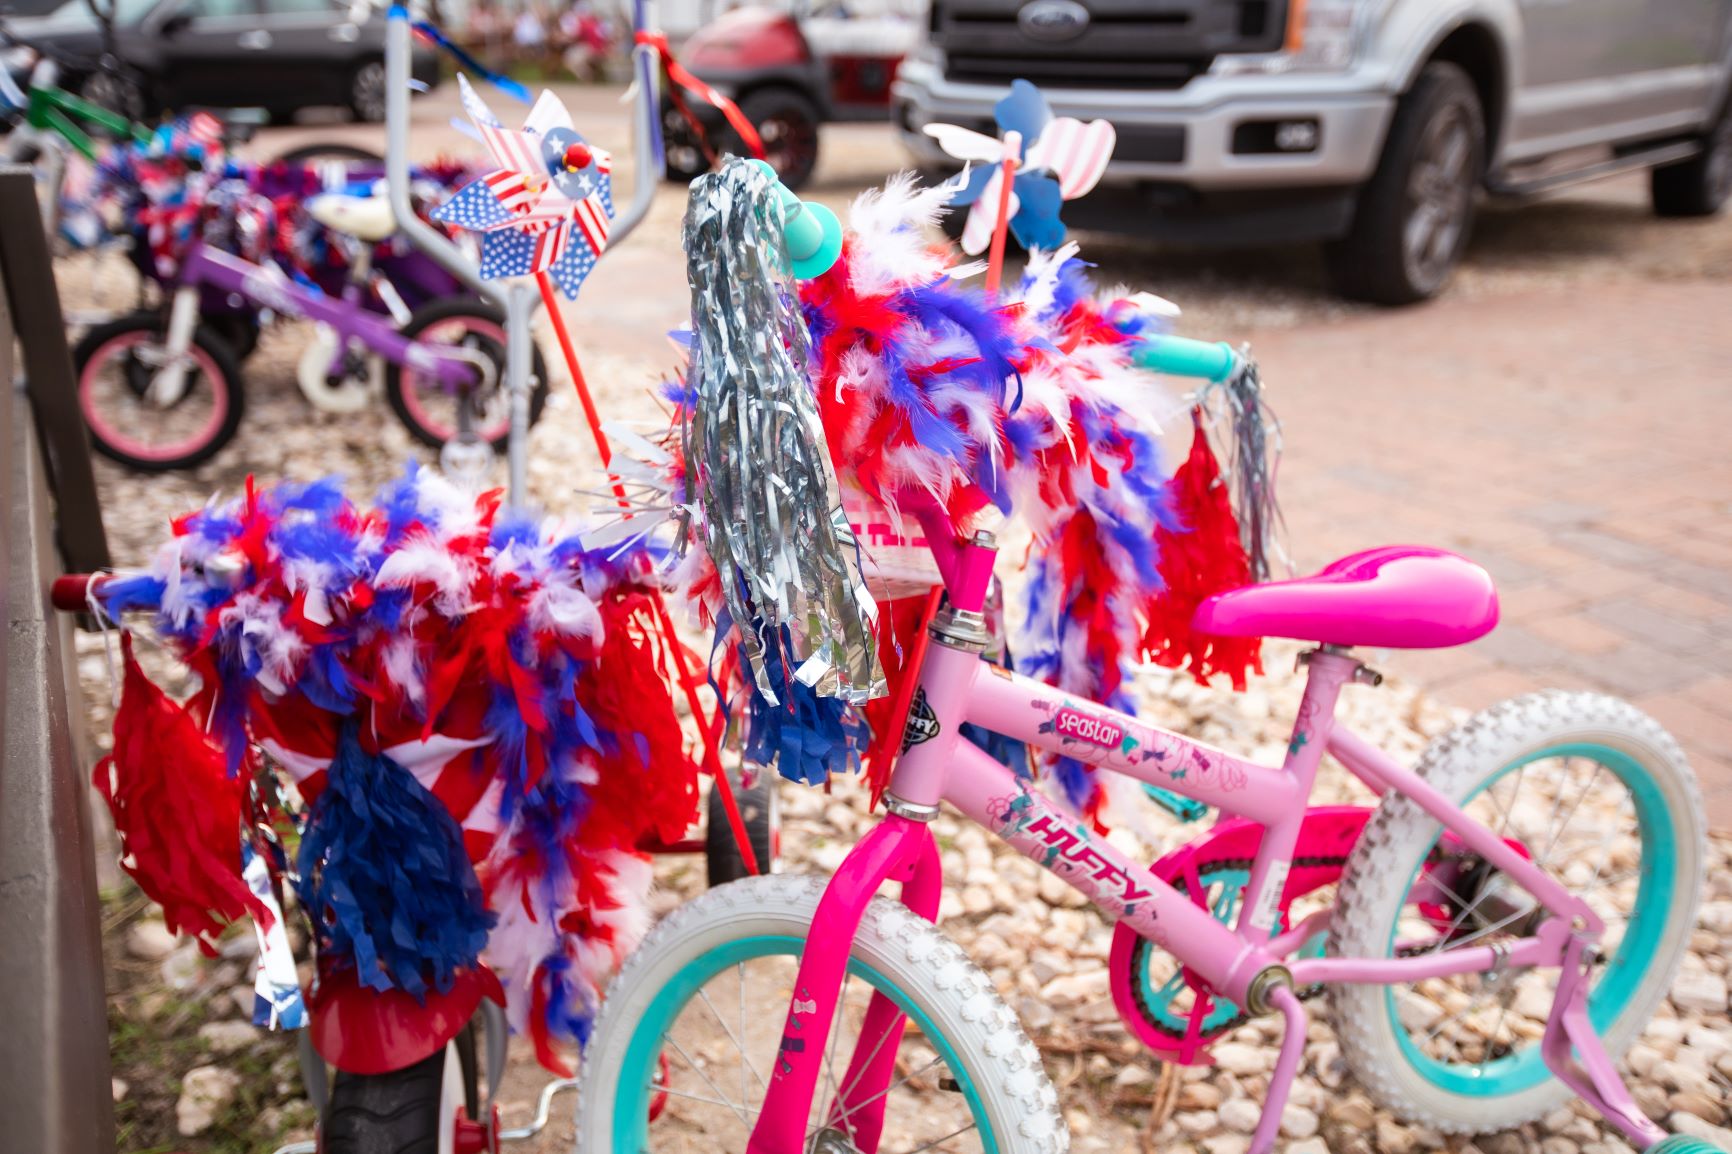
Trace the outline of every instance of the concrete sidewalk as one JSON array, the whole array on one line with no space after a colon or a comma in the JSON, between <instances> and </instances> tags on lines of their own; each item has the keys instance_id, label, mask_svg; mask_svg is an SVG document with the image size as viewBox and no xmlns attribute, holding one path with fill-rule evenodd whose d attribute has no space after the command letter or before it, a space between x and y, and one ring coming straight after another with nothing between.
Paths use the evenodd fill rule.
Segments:
<instances>
[{"instance_id":1,"label":"concrete sidewalk","mask_svg":"<svg viewBox=\"0 0 1732 1154\"><path fill-rule=\"evenodd\" d=\"M1286 457L1279 483L1297 562L1309 570L1351 550L1387 543L1429 543L1457 549L1488 567L1502 591L1503 623L1487 639L1460 649L1379 655L1388 668L1417 679L1442 699L1472 709L1543 686L1591 688L1631 699L1679 737L1702 781L1712 826L1732 830L1732 461L1725 447L1732 409L1732 285L1695 283L1622 286L1592 293L1560 292L1466 300L1252 337L1285 427Z\"/></svg>"}]
</instances>

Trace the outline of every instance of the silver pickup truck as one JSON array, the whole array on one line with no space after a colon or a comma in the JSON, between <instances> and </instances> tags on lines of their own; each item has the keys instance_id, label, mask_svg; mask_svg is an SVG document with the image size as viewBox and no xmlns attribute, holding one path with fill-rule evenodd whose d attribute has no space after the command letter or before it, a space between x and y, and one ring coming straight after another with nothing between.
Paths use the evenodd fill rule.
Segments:
<instances>
[{"instance_id":1,"label":"silver pickup truck","mask_svg":"<svg viewBox=\"0 0 1732 1154\"><path fill-rule=\"evenodd\" d=\"M930 0L926 38L901 67L892 98L901 134L920 166L938 173L953 165L922 130L927 123L948 121L994 134L993 105L1019 76L1040 85L1058 114L1112 120L1120 140L1113 164L1097 191L1065 211L1070 224L1195 243L1326 242L1331 279L1346 296L1393 305L1425 299L1442 288L1465 248L1479 191L1520 198L1629 169L1650 169L1654 211L1667 217L1716 213L1732 192L1732 0Z\"/></svg>"}]
</instances>

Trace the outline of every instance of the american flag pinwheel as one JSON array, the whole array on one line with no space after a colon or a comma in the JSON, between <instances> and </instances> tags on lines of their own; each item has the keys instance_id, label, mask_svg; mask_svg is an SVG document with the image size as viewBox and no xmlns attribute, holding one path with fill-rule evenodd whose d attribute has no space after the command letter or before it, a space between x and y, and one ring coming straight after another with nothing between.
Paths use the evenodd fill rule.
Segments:
<instances>
[{"instance_id":1,"label":"american flag pinwheel","mask_svg":"<svg viewBox=\"0 0 1732 1154\"><path fill-rule=\"evenodd\" d=\"M1009 228L1023 248L1054 251L1063 243L1065 232L1059 213L1063 201L1084 196L1103 176L1117 140L1112 123L1102 120L1085 122L1067 117L1054 117L1044 95L1030 81L1014 80L1010 93L995 105L995 118L1001 133L1017 132L1021 135L1022 151L1012 185ZM972 256L986 250L997 222L1005 143L976 131L949 124L929 124L924 129L950 156L979 165L955 178L959 190L951 202L954 207L971 206L962 239L962 248Z\"/></svg>"},{"instance_id":2,"label":"american flag pinwheel","mask_svg":"<svg viewBox=\"0 0 1732 1154\"><path fill-rule=\"evenodd\" d=\"M569 299L574 297L606 247L614 209L611 187L611 157L604 150L587 144L574 129L567 109L551 92L543 91L519 131L505 128L460 73L458 77L462 102L497 167L461 189L431 215L435 220L481 234L481 276L489 280L547 273Z\"/></svg>"}]
</instances>

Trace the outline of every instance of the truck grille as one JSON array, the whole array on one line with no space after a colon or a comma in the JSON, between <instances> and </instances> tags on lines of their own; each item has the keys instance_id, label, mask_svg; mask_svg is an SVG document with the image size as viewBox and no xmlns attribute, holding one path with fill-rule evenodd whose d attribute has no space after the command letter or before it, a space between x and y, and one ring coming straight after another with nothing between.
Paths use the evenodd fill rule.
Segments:
<instances>
[{"instance_id":1,"label":"truck grille","mask_svg":"<svg viewBox=\"0 0 1732 1154\"><path fill-rule=\"evenodd\" d=\"M1177 89L1208 69L1216 55L1229 52L1265 52L1279 49L1284 38L1287 0L1079 0L1089 17L1087 24L1069 38L1035 37L1018 20L1022 10L1050 0L931 0L929 30L933 43L944 52L948 79L1002 85L1021 77L1044 87L1082 88Z\"/></svg>"}]
</instances>

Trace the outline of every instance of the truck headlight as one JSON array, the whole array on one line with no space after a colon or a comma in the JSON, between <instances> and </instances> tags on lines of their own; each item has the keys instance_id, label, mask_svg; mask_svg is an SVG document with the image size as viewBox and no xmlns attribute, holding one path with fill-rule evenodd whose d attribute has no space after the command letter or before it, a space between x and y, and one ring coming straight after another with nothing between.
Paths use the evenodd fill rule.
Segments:
<instances>
[{"instance_id":1,"label":"truck headlight","mask_svg":"<svg viewBox=\"0 0 1732 1154\"><path fill-rule=\"evenodd\" d=\"M1341 72L1355 64L1366 42L1372 21L1387 7L1387 0L1290 0L1285 41L1279 52L1263 54L1223 54L1215 58L1211 71L1219 75L1239 75L1251 73L1314 72Z\"/></svg>"}]
</instances>

